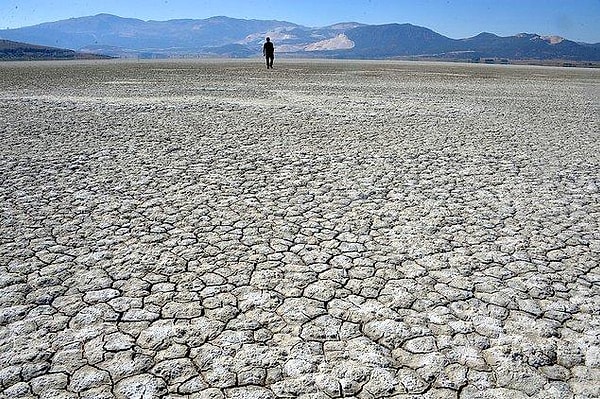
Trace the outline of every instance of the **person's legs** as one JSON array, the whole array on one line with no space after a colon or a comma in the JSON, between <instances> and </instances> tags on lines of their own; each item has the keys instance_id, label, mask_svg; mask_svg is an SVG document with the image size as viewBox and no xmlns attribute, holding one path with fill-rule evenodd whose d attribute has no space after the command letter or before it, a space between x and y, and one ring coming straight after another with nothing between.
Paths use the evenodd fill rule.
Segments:
<instances>
[{"instance_id":1,"label":"person's legs","mask_svg":"<svg viewBox=\"0 0 600 399\"><path fill-rule=\"evenodd\" d=\"M266 59L266 63L267 69L270 67L269 62L269 56L266 56L265 59Z\"/></svg>"},{"instance_id":2,"label":"person's legs","mask_svg":"<svg viewBox=\"0 0 600 399\"><path fill-rule=\"evenodd\" d=\"M272 55L271 54L268 58L269 67L272 68L273 68L273 64L274 56Z\"/></svg>"}]
</instances>

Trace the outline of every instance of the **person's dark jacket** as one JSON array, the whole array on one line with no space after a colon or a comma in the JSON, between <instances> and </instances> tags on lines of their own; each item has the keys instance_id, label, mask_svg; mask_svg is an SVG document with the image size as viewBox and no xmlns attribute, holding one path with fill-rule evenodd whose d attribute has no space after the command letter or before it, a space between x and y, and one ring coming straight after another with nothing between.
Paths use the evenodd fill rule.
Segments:
<instances>
[{"instance_id":1,"label":"person's dark jacket","mask_svg":"<svg viewBox=\"0 0 600 399\"><path fill-rule=\"evenodd\" d=\"M263 47L263 52L265 56L273 56L274 54L274 46L272 42L266 42Z\"/></svg>"}]
</instances>

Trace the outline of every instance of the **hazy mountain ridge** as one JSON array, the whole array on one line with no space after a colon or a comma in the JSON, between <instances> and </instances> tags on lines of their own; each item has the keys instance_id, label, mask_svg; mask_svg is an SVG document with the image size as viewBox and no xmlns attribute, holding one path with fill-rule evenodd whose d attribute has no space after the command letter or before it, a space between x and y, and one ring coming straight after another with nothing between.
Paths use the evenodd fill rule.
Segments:
<instances>
[{"instance_id":1,"label":"hazy mountain ridge","mask_svg":"<svg viewBox=\"0 0 600 399\"><path fill-rule=\"evenodd\" d=\"M0 39L0 60L6 61L15 60L54 60L61 59L65 60L76 59L99 59L110 58L106 56L78 52L71 50L23 43Z\"/></svg>"},{"instance_id":2,"label":"hazy mountain ridge","mask_svg":"<svg viewBox=\"0 0 600 399\"><path fill-rule=\"evenodd\" d=\"M100 14L95 16L76 18L15 29L0 30L0 38L113 56L137 57L208 56L247 57L259 56L264 37L269 35L275 43L277 52L295 56L345 58L369 58L378 59L412 57L429 57L453 59L484 58L525 59L559 59L579 61L600 61L600 44L577 43L557 36L544 36L523 33L507 37L502 37L489 33L482 33L474 37L462 39L451 39L430 29L409 24L366 25L354 22L343 22L326 27L312 28L284 21L238 19L221 16L204 19L183 19L164 21L146 21L130 18L123 18L108 14Z\"/></svg>"}]
</instances>

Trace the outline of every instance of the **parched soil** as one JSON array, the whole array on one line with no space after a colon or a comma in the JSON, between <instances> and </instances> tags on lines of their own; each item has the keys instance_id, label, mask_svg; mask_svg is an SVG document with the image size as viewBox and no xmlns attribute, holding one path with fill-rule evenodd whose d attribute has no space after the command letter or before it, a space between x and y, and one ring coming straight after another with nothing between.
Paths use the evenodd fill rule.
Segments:
<instances>
[{"instance_id":1,"label":"parched soil","mask_svg":"<svg viewBox=\"0 0 600 399\"><path fill-rule=\"evenodd\" d=\"M431 63L275 60L275 70L266 70L262 60L216 61L0 63L0 398L341 398L600 398L600 70Z\"/></svg>"}]
</instances>

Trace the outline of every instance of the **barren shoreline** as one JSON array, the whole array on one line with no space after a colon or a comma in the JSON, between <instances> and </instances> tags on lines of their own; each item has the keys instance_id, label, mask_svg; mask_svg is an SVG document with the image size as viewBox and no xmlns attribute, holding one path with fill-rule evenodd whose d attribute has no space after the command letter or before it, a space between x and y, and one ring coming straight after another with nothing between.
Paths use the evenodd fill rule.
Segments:
<instances>
[{"instance_id":1,"label":"barren shoreline","mask_svg":"<svg viewBox=\"0 0 600 399\"><path fill-rule=\"evenodd\" d=\"M275 60L275 70L265 70L262 60L34 62L0 63L0 397L63 398L339 398L596 398L600 390L600 70L409 62Z\"/></svg>"}]
</instances>

